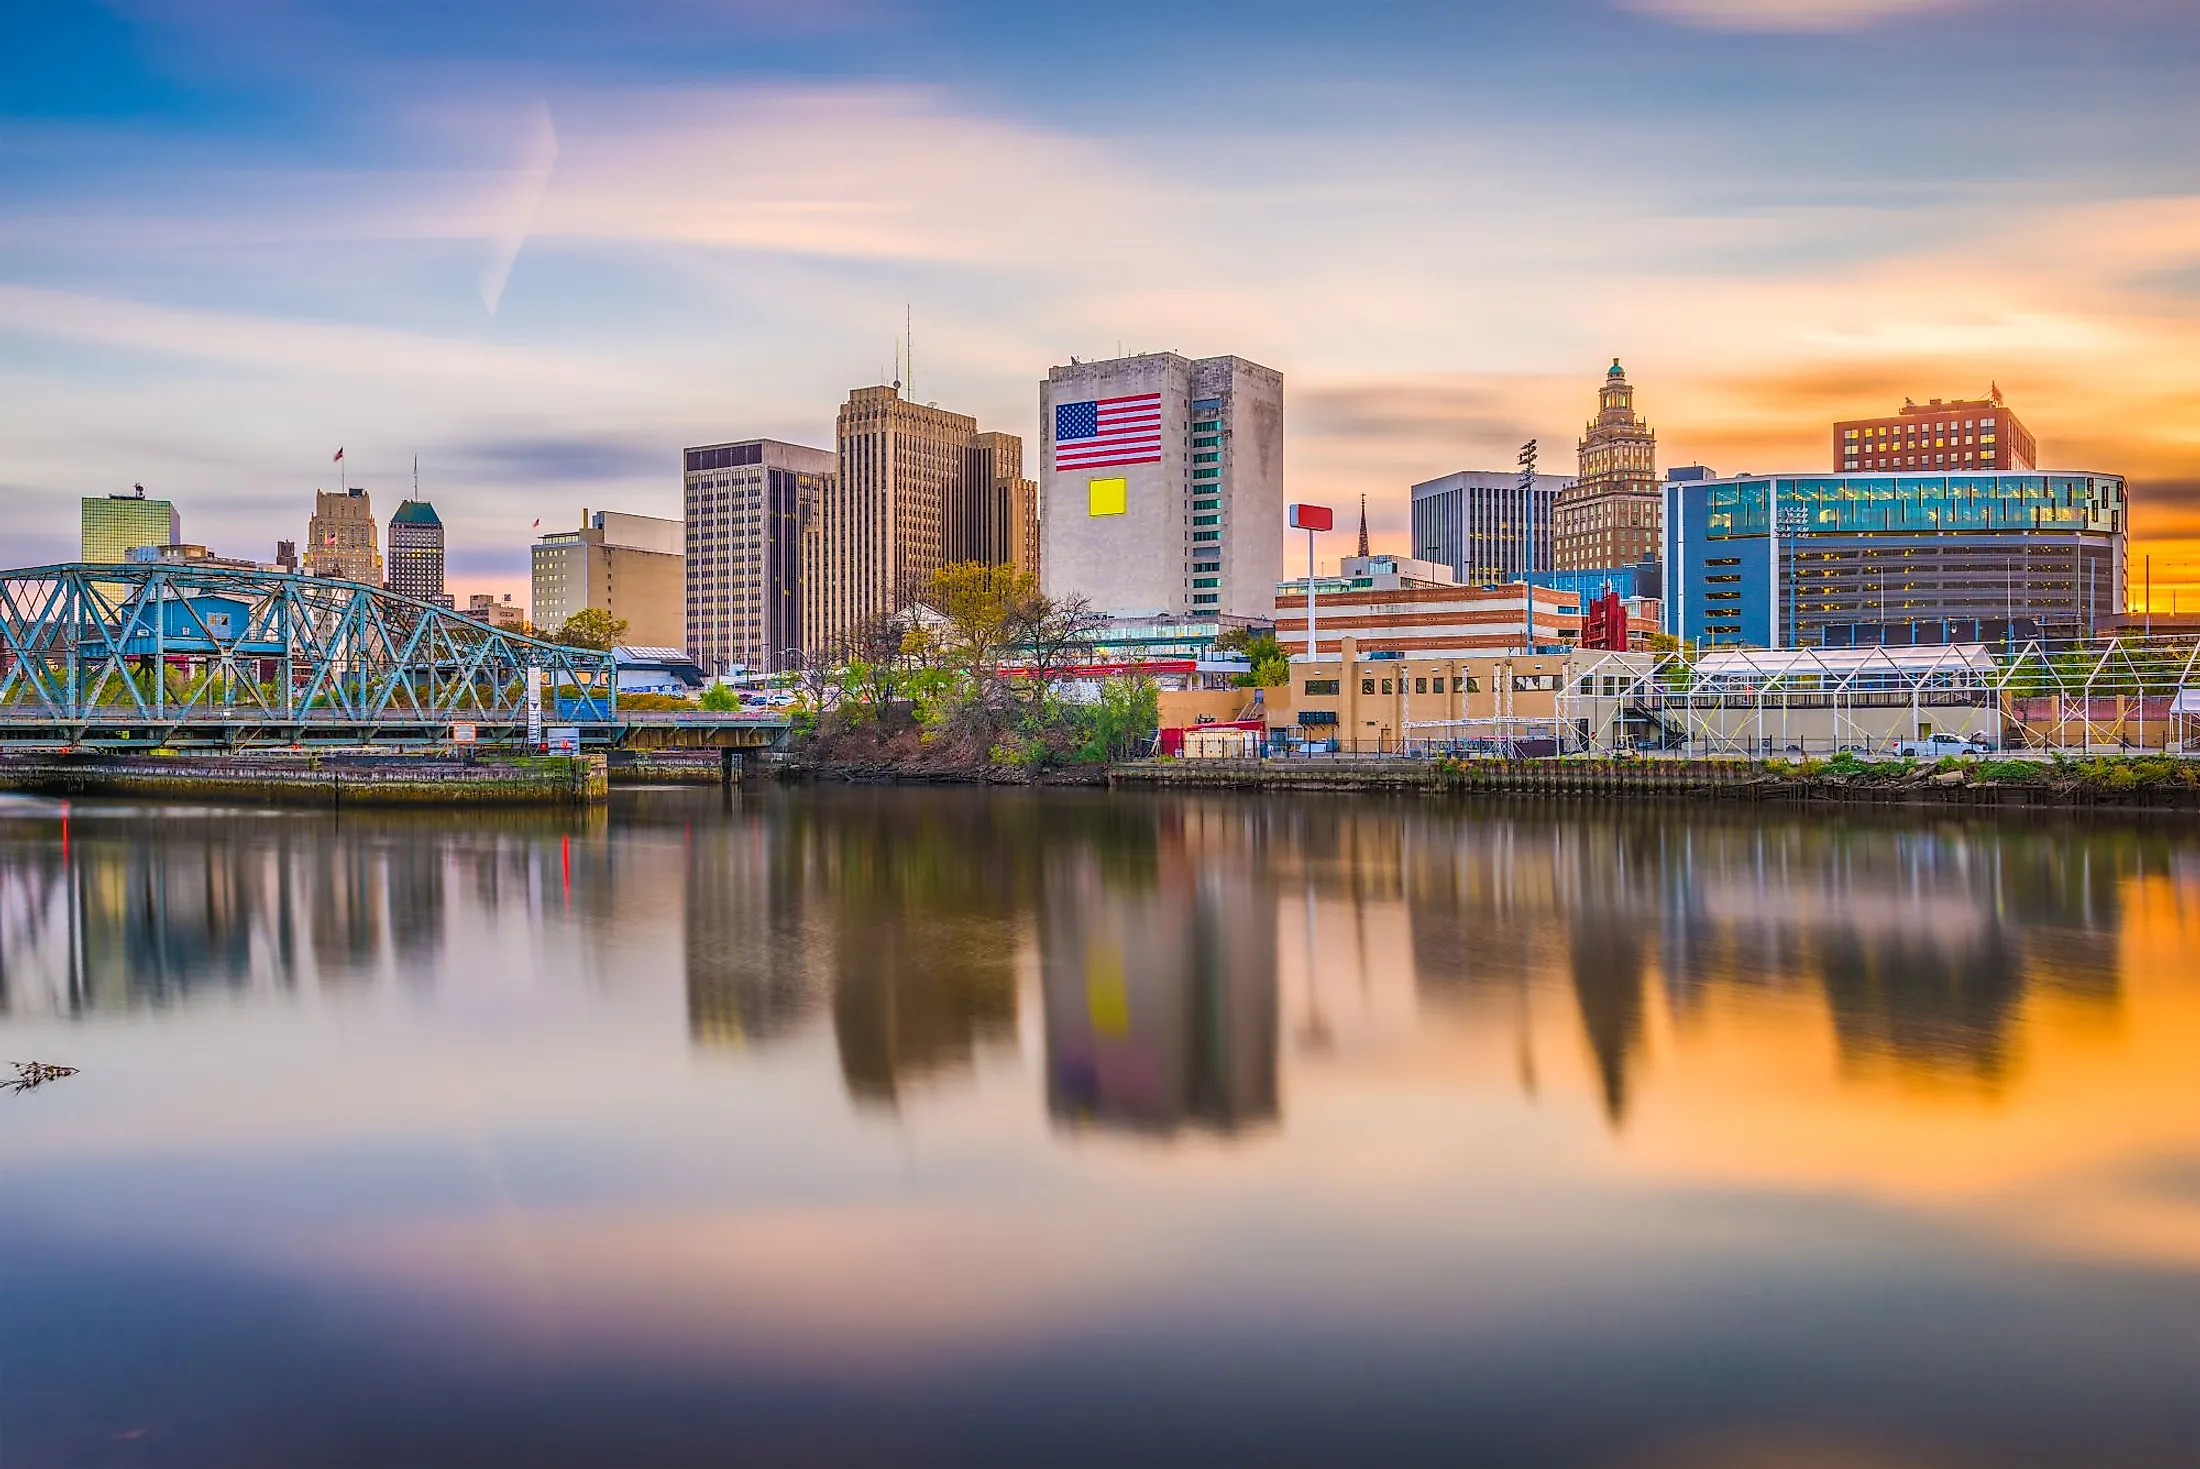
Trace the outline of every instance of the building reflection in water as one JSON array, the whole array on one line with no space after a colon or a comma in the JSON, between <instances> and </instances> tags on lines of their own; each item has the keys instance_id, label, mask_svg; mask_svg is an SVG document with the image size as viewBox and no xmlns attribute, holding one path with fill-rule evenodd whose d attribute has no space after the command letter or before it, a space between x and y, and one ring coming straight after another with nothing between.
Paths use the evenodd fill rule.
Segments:
<instances>
[{"instance_id":1,"label":"building reflection in water","mask_svg":"<svg viewBox=\"0 0 2200 1469\"><path fill-rule=\"evenodd\" d=\"M18 801L0 824L0 1013L73 1015L177 1004L196 995L435 982L460 926L515 954L533 944L617 982L639 945L679 938L689 1032L701 1045L764 1044L828 1022L844 1089L860 1106L896 1108L918 1084L971 1071L987 1047L1013 1048L1023 987L1039 997L1048 1113L1060 1122L1157 1133L1254 1128L1279 1116L1279 1045L1305 1061L1430 1023L1510 1038L1522 1088L1534 1094L1561 1060L1580 1059L1605 1118L1619 1128L1639 1109L1654 1041L1684 1065L1687 1037L1735 995L1807 996L1823 1009L1839 1064L1850 1075L1887 1071L1994 1092L2022 1067L2025 1011L2042 998L2104 1013L2122 1003L2119 946L2131 893L2189 890L2174 832L2137 826L1800 816L1765 811L1416 803L806 791L744 795L730 815L680 798L662 809L630 801L608 816L344 817L81 809L63 842L61 807ZM510 982L533 983L538 964L514 962Z\"/></svg>"},{"instance_id":2,"label":"building reflection in water","mask_svg":"<svg viewBox=\"0 0 2200 1469\"><path fill-rule=\"evenodd\" d=\"M1050 853L1039 925L1049 1111L1060 1122L1165 1134L1187 1127L1228 1133L1268 1122L1278 1115L1276 897L1258 808L1198 805L1164 808L1140 802L1099 839Z\"/></svg>"},{"instance_id":3,"label":"building reflection in water","mask_svg":"<svg viewBox=\"0 0 2200 1469\"><path fill-rule=\"evenodd\" d=\"M1490 819L1463 821L1433 812L1404 818L1404 844L1417 971L1431 1002L1461 1007L1485 1023L1527 1025L1529 991L1564 977L1609 1121L1624 1123L1645 1049L1647 1002L1658 985L1675 1024L1685 1028L1715 988L1819 993L1845 1066L1892 1066L1993 1088L2006 1077L2019 1008L2029 994L2051 991L2097 1007L2116 1004L2119 984L2112 953L2121 883L2171 859L2164 841L2135 830L2041 828L1873 817L1809 821L1759 812L1691 812L1680 821L1656 810L1587 815L1576 808L1510 807Z\"/></svg>"},{"instance_id":4,"label":"building reflection in water","mask_svg":"<svg viewBox=\"0 0 2200 1469\"><path fill-rule=\"evenodd\" d=\"M81 805L66 818L49 803L24 803L0 836L0 1013L91 1014L182 1003L200 994L350 987L395 978L410 984L432 983L439 972L454 905L490 922L500 901L557 886L573 831L539 815L470 812L465 823L401 815L347 816L340 824L310 813L244 814L205 811L147 814Z\"/></svg>"},{"instance_id":5,"label":"building reflection in water","mask_svg":"<svg viewBox=\"0 0 2200 1469\"><path fill-rule=\"evenodd\" d=\"M792 1033L829 1008L844 1085L858 1105L894 1108L912 1083L969 1069L981 1048L1015 1041L1018 959L1032 908L1031 858L1045 814L1034 806L973 800L963 793L859 793L747 799L734 824L699 837L690 849L686 911L688 1004L692 1035L707 1043L761 1043Z\"/></svg>"}]
</instances>

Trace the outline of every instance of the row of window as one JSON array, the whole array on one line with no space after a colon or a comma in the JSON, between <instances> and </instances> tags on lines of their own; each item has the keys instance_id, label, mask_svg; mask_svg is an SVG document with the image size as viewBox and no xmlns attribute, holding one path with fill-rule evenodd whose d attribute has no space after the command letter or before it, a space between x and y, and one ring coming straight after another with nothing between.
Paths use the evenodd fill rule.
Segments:
<instances>
[{"instance_id":1,"label":"row of window","mask_svg":"<svg viewBox=\"0 0 2200 1469\"><path fill-rule=\"evenodd\" d=\"M1979 431L1992 432L1997 428L1998 420L1990 417L1982 419L1957 421L1943 420L1895 425L1879 425L1861 430L1854 428L1844 430L1843 439L1916 437L1921 434L1938 434Z\"/></svg>"},{"instance_id":2,"label":"row of window","mask_svg":"<svg viewBox=\"0 0 2200 1469\"><path fill-rule=\"evenodd\" d=\"M1512 688L1518 692L1555 691L1559 686L1559 674L1520 674L1512 677ZM1360 692L1363 696L1390 695L1403 690L1406 679L1365 677L1360 680ZM1336 696L1340 691L1340 681L1336 679L1309 679L1304 682L1304 692L1309 696ZM1418 694L1444 694L1444 675L1412 677L1412 692ZM1478 677L1454 673L1451 677L1451 693L1477 693L1481 691Z\"/></svg>"}]
</instances>

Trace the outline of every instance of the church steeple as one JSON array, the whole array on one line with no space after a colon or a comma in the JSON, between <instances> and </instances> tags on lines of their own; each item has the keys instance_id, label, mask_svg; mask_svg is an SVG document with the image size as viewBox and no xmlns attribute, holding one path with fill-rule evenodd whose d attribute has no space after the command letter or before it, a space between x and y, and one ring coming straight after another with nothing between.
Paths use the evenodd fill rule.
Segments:
<instances>
[{"instance_id":1,"label":"church steeple","mask_svg":"<svg viewBox=\"0 0 2200 1469\"><path fill-rule=\"evenodd\" d=\"M1366 497L1363 492L1361 499L1358 533L1358 557L1365 558L1370 555L1369 538L1366 511Z\"/></svg>"}]
</instances>

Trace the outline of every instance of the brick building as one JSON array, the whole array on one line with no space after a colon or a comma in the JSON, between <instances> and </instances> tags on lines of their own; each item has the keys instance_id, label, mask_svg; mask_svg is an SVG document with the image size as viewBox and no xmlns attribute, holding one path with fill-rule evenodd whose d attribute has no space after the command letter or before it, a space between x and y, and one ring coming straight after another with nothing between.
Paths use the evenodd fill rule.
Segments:
<instances>
[{"instance_id":1,"label":"brick building","mask_svg":"<svg viewBox=\"0 0 2200 1469\"><path fill-rule=\"evenodd\" d=\"M1886 470L1936 472L2031 470L2037 467L2035 438L2003 403L1997 386L1987 398L1975 400L1932 400L1922 405L1906 400L1899 413L1883 417L1837 422L1833 429L1833 469L1843 472Z\"/></svg>"}]
</instances>

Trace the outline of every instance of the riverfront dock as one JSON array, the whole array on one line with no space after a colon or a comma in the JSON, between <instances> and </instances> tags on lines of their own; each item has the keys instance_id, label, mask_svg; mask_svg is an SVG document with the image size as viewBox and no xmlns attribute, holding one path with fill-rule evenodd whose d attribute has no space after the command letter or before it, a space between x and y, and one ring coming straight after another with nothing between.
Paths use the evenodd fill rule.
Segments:
<instances>
[{"instance_id":1,"label":"riverfront dock","mask_svg":"<svg viewBox=\"0 0 2200 1469\"><path fill-rule=\"evenodd\" d=\"M606 755L598 752L571 756L492 756L468 760L439 755L297 753L194 755L146 752L142 754L11 754L0 757L0 790L61 796L112 796L184 801L246 802L327 807L364 806L427 806L590 805L606 800L610 781Z\"/></svg>"}]
</instances>

